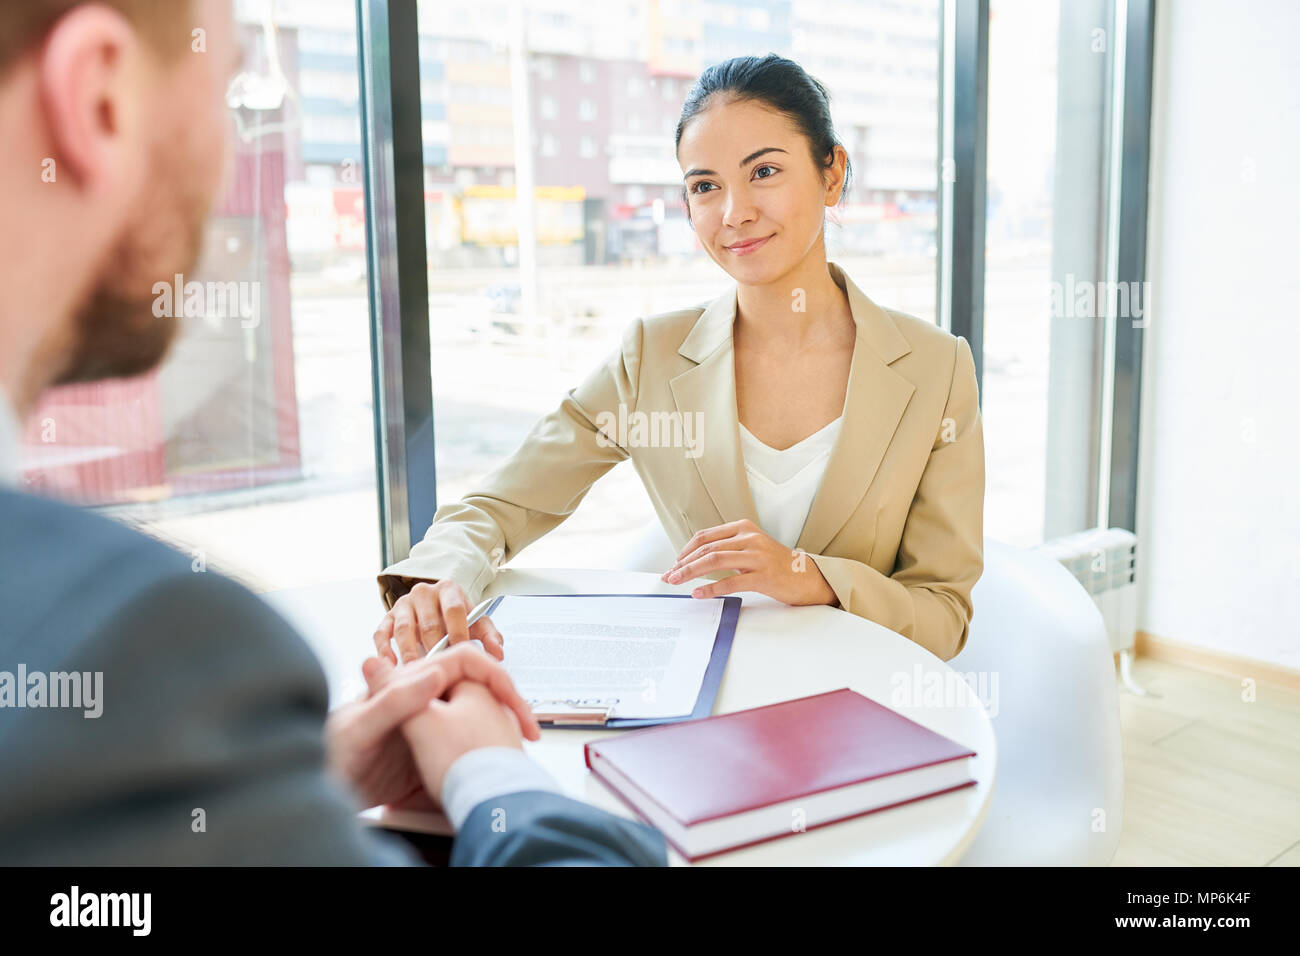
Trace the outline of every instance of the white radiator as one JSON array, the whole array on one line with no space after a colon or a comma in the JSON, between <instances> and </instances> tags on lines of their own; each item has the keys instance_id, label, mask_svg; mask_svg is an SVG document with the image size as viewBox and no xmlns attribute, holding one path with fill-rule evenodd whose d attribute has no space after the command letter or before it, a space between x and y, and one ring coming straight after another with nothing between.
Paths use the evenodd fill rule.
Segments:
<instances>
[{"instance_id":1,"label":"white radiator","mask_svg":"<svg viewBox=\"0 0 1300 956\"><path fill-rule=\"evenodd\" d=\"M1113 652L1132 652L1135 641L1137 614L1135 567L1136 536L1130 531L1119 528L1095 528L1047 541L1035 548L1059 561L1084 587L1100 610L1105 621Z\"/></svg>"}]
</instances>

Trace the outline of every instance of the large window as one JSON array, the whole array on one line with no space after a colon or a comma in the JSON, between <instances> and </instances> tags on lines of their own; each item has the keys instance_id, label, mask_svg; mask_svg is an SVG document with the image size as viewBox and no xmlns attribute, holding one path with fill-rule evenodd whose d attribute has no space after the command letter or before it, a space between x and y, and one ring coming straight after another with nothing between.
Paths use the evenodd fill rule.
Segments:
<instances>
[{"instance_id":1,"label":"large window","mask_svg":"<svg viewBox=\"0 0 1300 956\"><path fill-rule=\"evenodd\" d=\"M29 488L89 504L178 546L200 567L220 569L259 590L373 574L379 558L363 218L354 5L347 3L294 5L244 2L236 5L247 69L231 86L228 100L237 143L225 190L208 225L202 259L191 275L165 277L182 323L182 335L161 370L136 380L63 388L49 393L31 420L25 437L24 476Z\"/></svg>"},{"instance_id":2,"label":"large window","mask_svg":"<svg viewBox=\"0 0 1300 956\"><path fill-rule=\"evenodd\" d=\"M939 6L937 1L908 3L759 0L598 5L551 0L511 4L448 0L420 5L421 86L439 81L441 95L422 104L424 115L441 121L424 145L438 501L454 501L519 444L529 429L618 344L620 333L633 318L704 302L725 290L731 279L703 253L686 218L672 135L689 85L707 65L734 56L773 52L792 57L829 88L836 126L855 165L856 183L827 229L828 250L876 302L935 321L935 289ZM599 481L573 516L522 554L516 564L599 566L616 562L655 514L634 470L625 465Z\"/></svg>"},{"instance_id":3,"label":"large window","mask_svg":"<svg viewBox=\"0 0 1300 956\"><path fill-rule=\"evenodd\" d=\"M983 406L986 438L986 534L1022 546L1094 526L1097 515L1097 473L1101 436L1102 345L1105 310L1107 155L1109 140L1108 80L1113 64L1112 4L1103 0L991 0L989 24L987 188Z\"/></svg>"},{"instance_id":4,"label":"large window","mask_svg":"<svg viewBox=\"0 0 1300 956\"><path fill-rule=\"evenodd\" d=\"M227 189L209 226L203 260L179 290L188 304L182 338L162 370L137 380L61 389L48 395L25 433L25 477L29 487L98 507L261 589L367 576L423 534L434 503L461 498L611 351L633 318L708 301L731 281L702 251L685 216L672 136L686 91L704 67L735 55L774 52L793 57L830 90L834 122L856 168L854 189L829 217L827 248L876 302L936 322L939 255L977 245L970 235L938 236L941 34L955 9L982 23L984 0L506 0L419 0L363 0L361 29L353 0L237 0L248 66L229 94L238 143ZM987 68L987 153L982 255L968 256L983 279L983 314L964 317L980 358L987 457L986 533L1026 545L1095 524L1111 483L1112 423L1136 414L1135 342L1125 326L1108 339L1107 281L1138 268L1144 204L1120 202L1119 97L1140 81L1119 71L1114 0L990 0L987 57L963 38L955 83L976 91ZM518 563L608 567L622 557L655 515L632 467L613 468L570 519L522 554ZM423 191L424 258L400 255L422 231L401 222ZM402 26L395 36L376 26L391 9ZM944 276L944 300L967 276ZM1136 436L1114 425L1116 451ZM419 130L423 152L401 148ZM428 272L426 286L394 280ZM376 481L376 430L385 437ZM1130 254L1114 235L1124 222ZM964 131L984 122L963 114Z\"/></svg>"}]
</instances>

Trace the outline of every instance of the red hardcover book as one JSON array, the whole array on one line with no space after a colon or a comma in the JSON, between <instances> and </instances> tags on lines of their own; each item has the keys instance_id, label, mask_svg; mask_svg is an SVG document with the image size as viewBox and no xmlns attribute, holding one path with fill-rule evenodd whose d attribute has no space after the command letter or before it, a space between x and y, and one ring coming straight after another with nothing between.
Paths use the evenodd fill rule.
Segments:
<instances>
[{"instance_id":1,"label":"red hardcover book","mask_svg":"<svg viewBox=\"0 0 1300 956\"><path fill-rule=\"evenodd\" d=\"M631 732L585 744L586 765L640 816L657 829L687 859L694 860L973 785L969 763L975 752L847 688L706 719Z\"/></svg>"}]
</instances>

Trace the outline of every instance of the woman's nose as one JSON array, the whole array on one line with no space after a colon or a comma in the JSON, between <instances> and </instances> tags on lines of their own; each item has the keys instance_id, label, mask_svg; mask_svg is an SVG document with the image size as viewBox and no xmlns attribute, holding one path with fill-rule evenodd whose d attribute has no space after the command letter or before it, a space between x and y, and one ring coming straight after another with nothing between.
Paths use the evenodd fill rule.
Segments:
<instances>
[{"instance_id":1,"label":"woman's nose","mask_svg":"<svg viewBox=\"0 0 1300 956\"><path fill-rule=\"evenodd\" d=\"M723 225L735 228L741 226L755 218L755 212L753 204L745 193L738 191L732 191L724 202L723 217Z\"/></svg>"}]
</instances>

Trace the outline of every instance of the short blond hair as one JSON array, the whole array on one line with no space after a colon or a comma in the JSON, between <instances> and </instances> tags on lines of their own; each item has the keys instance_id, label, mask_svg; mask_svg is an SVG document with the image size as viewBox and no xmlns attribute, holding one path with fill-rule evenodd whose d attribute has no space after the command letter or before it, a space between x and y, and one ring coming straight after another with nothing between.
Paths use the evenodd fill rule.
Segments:
<instances>
[{"instance_id":1,"label":"short blond hair","mask_svg":"<svg viewBox=\"0 0 1300 956\"><path fill-rule=\"evenodd\" d=\"M0 76L8 72L15 62L31 49L42 42L59 19L75 8L93 3L119 12L130 21L143 40L167 61L188 48L193 19L192 0L0 0Z\"/></svg>"}]
</instances>

